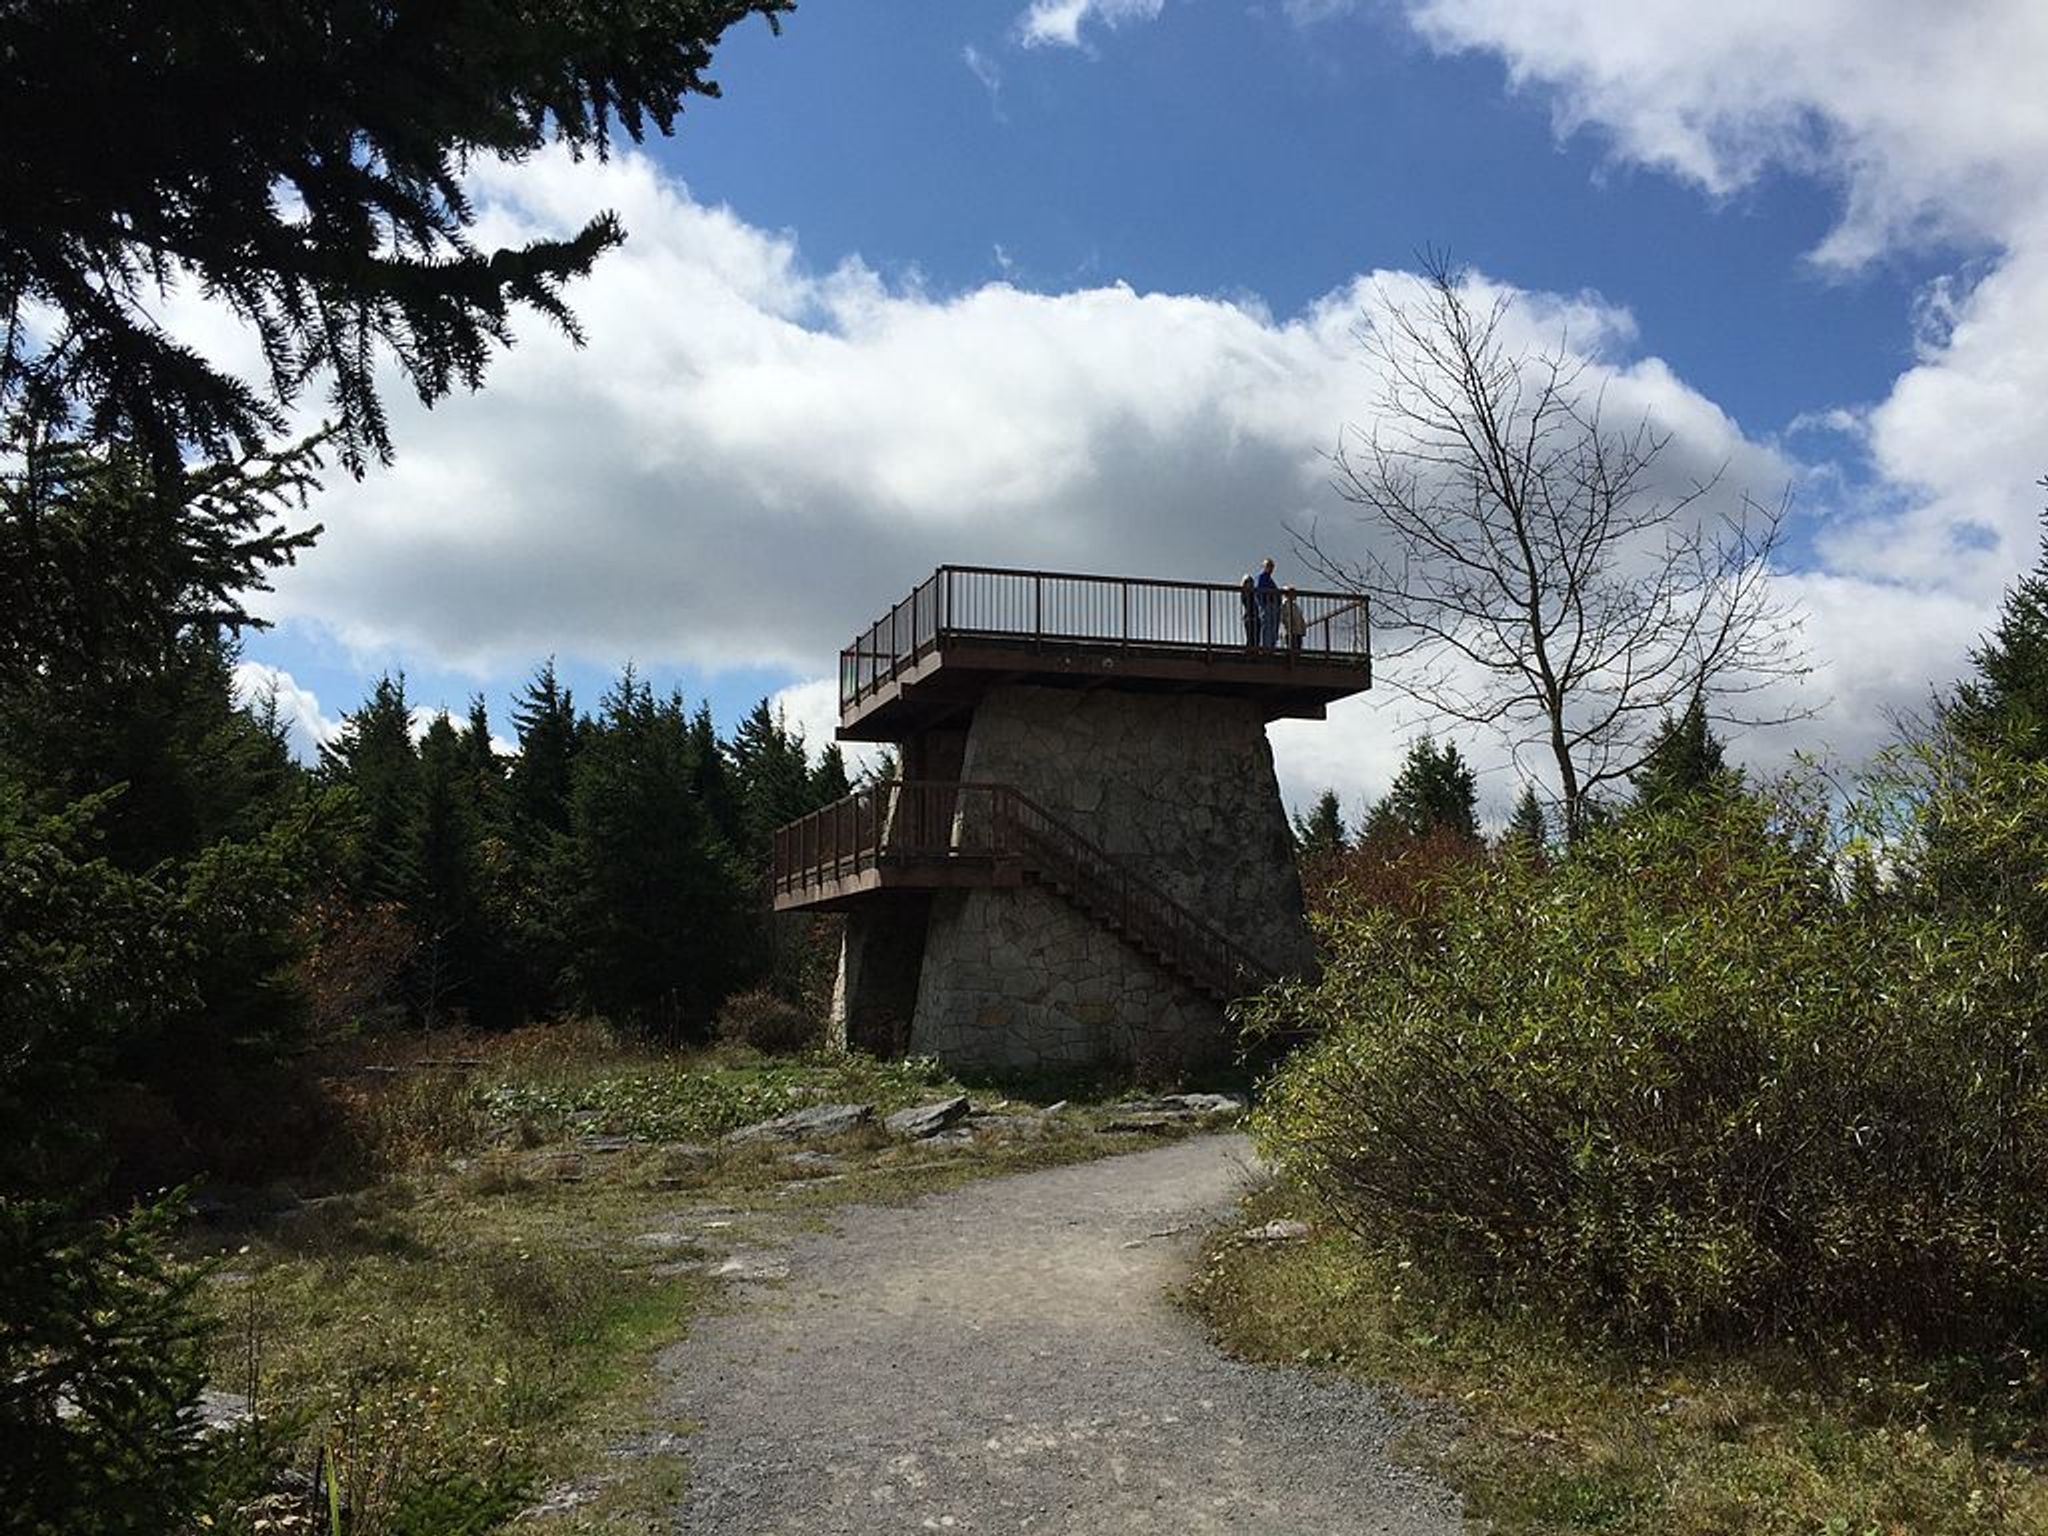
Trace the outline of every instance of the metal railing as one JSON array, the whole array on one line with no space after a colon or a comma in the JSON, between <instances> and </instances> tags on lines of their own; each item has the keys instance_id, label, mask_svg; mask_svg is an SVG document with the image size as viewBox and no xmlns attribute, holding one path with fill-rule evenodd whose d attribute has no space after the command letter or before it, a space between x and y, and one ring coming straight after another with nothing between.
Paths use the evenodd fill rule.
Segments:
<instances>
[{"instance_id":1,"label":"metal railing","mask_svg":"<svg viewBox=\"0 0 2048 1536\"><path fill-rule=\"evenodd\" d=\"M770 878L776 895L799 896L886 865L936 864L969 865L1016 859L1025 871L1055 886L1070 901L1156 957L1184 980L1218 998L1236 997L1273 979L1270 969L1226 935L1018 790L1002 784L894 781L870 786L776 831Z\"/></svg>"},{"instance_id":2,"label":"metal railing","mask_svg":"<svg viewBox=\"0 0 2048 1536\"><path fill-rule=\"evenodd\" d=\"M1087 645L1207 657L1306 659L1367 667L1370 663L1369 606L1356 594L1296 590L1293 615L1283 611L1286 599L1274 593L1266 630L1258 628L1264 610L1254 606L1249 623L1242 586L951 565L941 567L841 652L840 695L842 709L869 695L950 639Z\"/></svg>"}]
</instances>

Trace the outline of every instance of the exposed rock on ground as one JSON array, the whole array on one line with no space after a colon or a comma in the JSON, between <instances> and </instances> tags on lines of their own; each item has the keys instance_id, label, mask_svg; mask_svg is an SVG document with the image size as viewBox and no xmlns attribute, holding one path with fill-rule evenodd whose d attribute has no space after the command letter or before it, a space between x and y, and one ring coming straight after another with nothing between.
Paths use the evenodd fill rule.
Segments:
<instances>
[{"instance_id":1,"label":"exposed rock on ground","mask_svg":"<svg viewBox=\"0 0 2048 1536\"><path fill-rule=\"evenodd\" d=\"M872 1123L875 1113L872 1105L834 1104L813 1106L733 1131L723 1139L732 1144L778 1140L792 1141L827 1138L845 1134Z\"/></svg>"},{"instance_id":2,"label":"exposed rock on ground","mask_svg":"<svg viewBox=\"0 0 2048 1536\"><path fill-rule=\"evenodd\" d=\"M1248 1108L1248 1100L1237 1094L1185 1093L1152 1098L1127 1100L1113 1107L1112 1116L1104 1128L1118 1132L1157 1132L1213 1117L1234 1116Z\"/></svg>"},{"instance_id":3,"label":"exposed rock on ground","mask_svg":"<svg viewBox=\"0 0 2048 1536\"><path fill-rule=\"evenodd\" d=\"M911 1139L926 1139L950 1127L968 1115L973 1107L967 1096L956 1096L948 1099L903 1110L889 1116L883 1124L891 1134Z\"/></svg>"},{"instance_id":4,"label":"exposed rock on ground","mask_svg":"<svg viewBox=\"0 0 2048 1536\"><path fill-rule=\"evenodd\" d=\"M1308 1236L1310 1229L1306 1222L1292 1219L1272 1221L1243 1233L1242 1240L1248 1242L1281 1242L1302 1240Z\"/></svg>"}]
</instances>

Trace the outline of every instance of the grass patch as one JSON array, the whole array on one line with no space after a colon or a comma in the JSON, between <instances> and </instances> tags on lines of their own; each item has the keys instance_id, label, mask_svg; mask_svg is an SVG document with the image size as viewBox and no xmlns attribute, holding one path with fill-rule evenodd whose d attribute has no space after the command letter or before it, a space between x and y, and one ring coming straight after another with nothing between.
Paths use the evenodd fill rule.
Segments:
<instances>
[{"instance_id":1,"label":"grass patch","mask_svg":"<svg viewBox=\"0 0 2048 1536\"><path fill-rule=\"evenodd\" d=\"M1155 1145L1160 1135L1107 1134L1105 1107L1085 1104L956 1146L898 1142L876 1127L805 1147L719 1144L722 1133L811 1103L870 1102L881 1113L963 1090L931 1063L820 1056L790 1062L728 1047L691 1055L657 1054L585 1028L476 1040L417 1041L348 1063L330 1079L353 1149L331 1165L371 1170L353 1187L210 1235L227 1252L209 1290L221 1327L212 1371L217 1388L248 1391L306 1474L329 1452L340 1469L350 1536L495 1529L505 1511L548 1499L552 1512L522 1520L520 1530L620 1534L666 1529L680 1487L682 1449L656 1415L650 1363L720 1291L689 1265L707 1254L702 1219L713 1207L732 1246L773 1245L850 1202L900 1201L992 1175ZM304 1499L265 1512L269 1530L318 1529ZM977 1105L1023 1117L1034 1105L977 1095ZM603 1147L591 1137L630 1138L628 1147Z\"/></svg>"},{"instance_id":2,"label":"grass patch","mask_svg":"<svg viewBox=\"0 0 2048 1536\"><path fill-rule=\"evenodd\" d=\"M547 1135L571 1132L623 1135L649 1141L701 1141L793 1110L834 1102L873 1103L880 1115L962 1089L928 1058L883 1062L866 1057L821 1055L795 1061L756 1057L742 1049L728 1048L680 1069L674 1062L652 1062L608 1070L568 1065L548 1076L496 1084L480 1091L481 1109L494 1123L524 1123Z\"/></svg>"},{"instance_id":3,"label":"grass patch","mask_svg":"<svg viewBox=\"0 0 2048 1536\"><path fill-rule=\"evenodd\" d=\"M2048 1379L2038 1361L1931 1360L1848 1348L1650 1359L1590 1344L1538 1315L1501 1316L1433 1292L1414 1271L1325 1226L1298 1242L1247 1242L1242 1233L1272 1219L1315 1215L1304 1198L1278 1187L1249 1202L1245 1222L1212 1240L1187 1299L1225 1347L1246 1359L1329 1369L1396 1386L1456 1412L1410 1448L1467 1496L1469 1510L1501 1533L1610 1533L1632 1536L2034 1536L2048 1529Z\"/></svg>"}]
</instances>

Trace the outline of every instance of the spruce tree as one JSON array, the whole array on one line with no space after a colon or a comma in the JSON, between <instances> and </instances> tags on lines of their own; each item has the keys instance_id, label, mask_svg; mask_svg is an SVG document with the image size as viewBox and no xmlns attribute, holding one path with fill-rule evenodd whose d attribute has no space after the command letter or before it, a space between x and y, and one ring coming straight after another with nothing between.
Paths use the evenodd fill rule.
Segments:
<instances>
[{"instance_id":1,"label":"spruce tree","mask_svg":"<svg viewBox=\"0 0 2048 1536\"><path fill-rule=\"evenodd\" d=\"M801 734L790 731L783 717L763 697L735 731L729 750L740 803L740 853L756 865L766 860L775 829L806 814L815 805L808 756Z\"/></svg>"},{"instance_id":2,"label":"spruce tree","mask_svg":"<svg viewBox=\"0 0 2048 1536\"><path fill-rule=\"evenodd\" d=\"M753 13L774 24L791 0L640 0L633 4L534 7L519 0L394 4L373 0L269 0L255 8L206 0L44 0L0 9L0 312L49 315L49 324L8 325L0 358L0 403L27 398L49 411L76 410L98 434L130 432L166 467L192 446L215 458L260 446L308 379L326 376L342 454L351 468L390 452L377 375L386 352L425 402L479 383L493 348L509 345L520 308L578 335L561 289L625 236L615 216L600 212L570 237L480 249L462 176L476 161L522 161L551 141L603 157L617 137L670 132L686 97L715 95L710 50L730 25ZM162 329L153 316L177 275L249 324L268 376L259 382L231 376Z\"/></svg>"},{"instance_id":3,"label":"spruce tree","mask_svg":"<svg viewBox=\"0 0 2048 1536\"><path fill-rule=\"evenodd\" d=\"M1700 795L1731 789L1740 783L1740 772L1726 767L1723 745L1712 732L1702 699L1695 697L1680 717L1663 716L1642 764L1631 777L1636 807L1651 811L1674 809Z\"/></svg>"},{"instance_id":4,"label":"spruce tree","mask_svg":"<svg viewBox=\"0 0 2048 1536\"><path fill-rule=\"evenodd\" d=\"M1382 797L1371 805L1361 820L1351 840L1354 848L1383 847L1391 841L1405 839L1410 835L1387 797Z\"/></svg>"},{"instance_id":5,"label":"spruce tree","mask_svg":"<svg viewBox=\"0 0 2048 1536\"><path fill-rule=\"evenodd\" d=\"M751 917L753 888L692 795L691 726L677 698L658 703L629 667L607 695L588 744L577 760L568 835L560 842L556 871L568 957L564 980L574 1004L669 1037L706 1027L717 1004L758 966L760 942Z\"/></svg>"},{"instance_id":6,"label":"spruce tree","mask_svg":"<svg viewBox=\"0 0 2048 1536\"><path fill-rule=\"evenodd\" d=\"M0 690L0 767L27 788L34 808L52 815L73 802L113 790L93 820L101 850L121 867L138 872L193 855L216 840L256 837L295 800L303 775L291 759L279 722L261 717L261 700L240 701L234 684L235 647L215 634L194 631L178 638L152 664L106 679L102 687L58 686L51 677L19 693Z\"/></svg>"},{"instance_id":7,"label":"spruce tree","mask_svg":"<svg viewBox=\"0 0 2048 1536\"><path fill-rule=\"evenodd\" d=\"M1348 847L1339 798L1334 789L1326 788L1306 815L1294 817L1293 824L1297 851L1303 858L1315 858L1343 852Z\"/></svg>"},{"instance_id":8,"label":"spruce tree","mask_svg":"<svg viewBox=\"0 0 2048 1536\"><path fill-rule=\"evenodd\" d=\"M252 836L276 814L298 777L280 738L240 705L233 682L239 634L258 624L244 604L311 539L282 527L305 491L308 461L192 472L171 489L132 448L52 441L16 420L0 424L14 451L0 466L0 769L11 771L37 810L54 815L73 801L122 785L120 796L99 806L94 822L104 852L132 871L183 857L220 838Z\"/></svg>"},{"instance_id":9,"label":"spruce tree","mask_svg":"<svg viewBox=\"0 0 2048 1536\"><path fill-rule=\"evenodd\" d=\"M1547 851L1549 844L1549 828L1546 813L1533 785L1525 785L1502 838L1503 848L1520 853L1540 856Z\"/></svg>"},{"instance_id":10,"label":"spruce tree","mask_svg":"<svg viewBox=\"0 0 2048 1536\"><path fill-rule=\"evenodd\" d=\"M1389 793L1371 815L1361 836L1393 830L1416 838L1442 829L1470 839L1478 836L1475 774L1464 762L1455 745L1447 743L1440 748L1427 733L1412 743Z\"/></svg>"},{"instance_id":11,"label":"spruce tree","mask_svg":"<svg viewBox=\"0 0 2048 1536\"><path fill-rule=\"evenodd\" d=\"M310 547L321 529L290 530L286 525L304 506L320 464L315 441L264 458L161 472L129 441L91 443L57 437L16 413L0 419L0 520L0 696L26 701L110 689L171 663L181 642L197 634L227 642L265 624L248 607L253 595L268 591L270 576Z\"/></svg>"},{"instance_id":12,"label":"spruce tree","mask_svg":"<svg viewBox=\"0 0 2048 1536\"><path fill-rule=\"evenodd\" d=\"M515 996L515 1012L545 1017L563 1004L560 982L570 963L564 916L566 898L557 881L557 865L569 830L575 771L591 729L577 714L572 692L560 683L550 657L516 698L511 718L519 749L507 764L500 821L505 853L497 878L495 902L506 944L514 960L508 988Z\"/></svg>"},{"instance_id":13,"label":"spruce tree","mask_svg":"<svg viewBox=\"0 0 2048 1536\"><path fill-rule=\"evenodd\" d=\"M708 703L700 702L690 721L690 742L693 790L699 804L712 824L730 845L737 847L743 838L740 797L734 784L726 746L719 738Z\"/></svg>"},{"instance_id":14,"label":"spruce tree","mask_svg":"<svg viewBox=\"0 0 2048 1536\"><path fill-rule=\"evenodd\" d=\"M539 857L551 835L567 831L574 764L579 745L579 726L571 690L559 684L553 658L549 658L526 686L515 705L512 718L520 750L510 767L507 786L515 848L525 857Z\"/></svg>"},{"instance_id":15,"label":"spruce tree","mask_svg":"<svg viewBox=\"0 0 2048 1536\"><path fill-rule=\"evenodd\" d=\"M847 796L852 790L842 750L836 741L825 746L811 775L810 809L819 809Z\"/></svg>"},{"instance_id":16,"label":"spruce tree","mask_svg":"<svg viewBox=\"0 0 2048 1536\"><path fill-rule=\"evenodd\" d=\"M481 785L496 785L502 777L502 768L493 745L487 703L479 693L472 698L465 724L460 734L463 760L472 777Z\"/></svg>"},{"instance_id":17,"label":"spruce tree","mask_svg":"<svg viewBox=\"0 0 2048 1536\"><path fill-rule=\"evenodd\" d=\"M431 1025L451 1006L473 1006L486 977L487 959L480 848L482 832L474 768L466 742L443 711L432 721L419 746L418 794L409 852L410 885L406 893L407 916L421 936L416 965L416 1001L424 1021Z\"/></svg>"},{"instance_id":18,"label":"spruce tree","mask_svg":"<svg viewBox=\"0 0 2048 1536\"><path fill-rule=\"evenodd\" d=\"M411 715L402 674L381 676L363 707L347 715L335 739L321 748L321 775L352 792L355 825L350 873L350 888L359 901L403 901L415 889L414 829L419 807L419 761L412 737Z\"/></svg>"},{"instance_id":19,"label":"spruce tree","mask_svg":"<svg viewBox=\"0 0 2048 1536\"><path fill-rule=\"evenodd\" d=\"M2048 511L2044 511L2042 543L2036 565L2006 593L1996 625L1971 655L1977 677L1961 684L1944 714L1966 741L2011 751L2030 761L2048 760Z\"/></svg>"}]
</instances>

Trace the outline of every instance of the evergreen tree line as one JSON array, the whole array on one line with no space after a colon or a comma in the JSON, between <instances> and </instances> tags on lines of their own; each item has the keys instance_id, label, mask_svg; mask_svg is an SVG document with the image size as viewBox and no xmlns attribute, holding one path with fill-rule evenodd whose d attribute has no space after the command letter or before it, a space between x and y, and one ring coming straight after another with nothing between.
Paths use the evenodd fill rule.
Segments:
<instances>
[{"instance_id":1,"label":"evergreen tree line","mask_svg":"<svg viewBox=\"0 0 2048 1536\"><path fill-rule=\"evenodd\" d=\"M1453 744L1423 734L1411 743L1388 793L1372 803L1354 827L1347 827L1339 794L1326 787L1308 811L1293 818L1296 851L1304 861L1324 860L1353 851L1374 851L1393 857L1409 844L1432 837L1481 847L1475 773ZM1631 777L1629 799L1618 804L1592 804L1586 809L1593 825L1635 808L1653 812L1673 808L1696 795L1736 791L1743 785L1741 770L1727 766L1724 746L1713 733L1703 700L1695 698L1680 715L1663 717L1642 765ZM1535 785L1525 783L1497 845L1546 856L1553 850L1552 817Z\"/></svg>"},{"instance_id":2,"label":"evergreen tree line","mask_svg":"<svg viewBox=\"0 0 2048 1536\"><path fill-rule=\"evenodd\" d=\"M347 795L349 829L337 882L345 901L329 927L399 927L406 942L382 1004L429 1024L457 1017L488 1027L575 1011L593 1013L671 1038L703 1030L726 995L765 980L795 987L794 927L770 921L763 881L774 829L850 792L844 761L835 743L812 765L803 739L763 699L727 739L719 736L707 704L688 711L679 692L659 696L629 666L590 714L582 713L550 661L522 688L511 714L516 750L497 751L484 701L477 699L460 725L441 712L418 734L403 677L383 677L322 752L315 780Z\"/></svg>"},{"instance_id":3,"label":"evergreen tree line","mask_svg":"<svg viewBox=\"0 0 2048 1536\"><path fill-rule=\"evenodd\" d=\"M238 633L259 623L244 605L311 537L288 529L309 481L312 446L218 475L194 472L173 492L133 450L30 436L16 472L0 473L0 581L10 599L0 665L0 1116L19 1131L0 1150L0 1190L139 1191L199 1172L260 1174L269 1119L304 1118L290 1063L311 1044L379 1024L465 1021L489 1027L575 1010L669 1036L702 1031L727 992L762 982L793 992L809 920L772 920L762 877L773 828L847 791L840 752L829 746L817 764L764 700L725 738L708 714L626 672L587 715L547 666L519 693L510 726L518 750L499 753L483 706L417 730L402 678L381 680L313 767L295 762L276 699L237 697Z\"/></svg>"}]
</instances>

